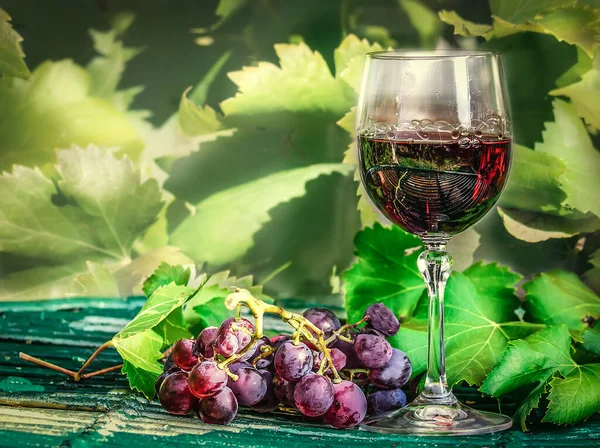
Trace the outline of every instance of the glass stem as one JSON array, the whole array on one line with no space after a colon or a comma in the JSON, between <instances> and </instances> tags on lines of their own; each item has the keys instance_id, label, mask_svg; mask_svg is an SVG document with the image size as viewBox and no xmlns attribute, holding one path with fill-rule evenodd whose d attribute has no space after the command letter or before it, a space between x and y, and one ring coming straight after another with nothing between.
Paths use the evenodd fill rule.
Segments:
<instances>
[{"instance_id":1,"label":"glass stem","mask_svg":"<svg viewBox=\"0 0 600 448\"><path fill-rule=\"evenodd\" d=\"M429 297L428 336L428 359L425 383L420 398L429 401L443 403L450 403L456 401L447 384L445 366L444 329L444 289L451 271L452 259L447 252L445 243L431 243L426 241L426 250L419 255L418 266L427 286Z\"/></svg>"}]
</instances>

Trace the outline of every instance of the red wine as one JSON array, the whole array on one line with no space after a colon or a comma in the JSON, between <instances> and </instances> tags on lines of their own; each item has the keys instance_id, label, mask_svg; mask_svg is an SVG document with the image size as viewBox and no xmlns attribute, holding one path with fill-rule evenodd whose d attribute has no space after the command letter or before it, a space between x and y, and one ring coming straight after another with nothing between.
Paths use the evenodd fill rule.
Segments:
<instances>
[{"instance_id":1,"label":"red wine","mask_svg":"<svg viewBox=\"0 0 600 448\"><path fill-rule=\"evenodd\" d=\"M381 212L391 221L411 233L423 236L451 236L463 231L481 219L491 208L497 200L506 182L509 169L512 143L510 139L502 136L468 136L440 141L424 140L416 135L404 135L392 139L382 135L360 135L358 140L361 175L369 197Z\"/></svg>"}]
</instances>

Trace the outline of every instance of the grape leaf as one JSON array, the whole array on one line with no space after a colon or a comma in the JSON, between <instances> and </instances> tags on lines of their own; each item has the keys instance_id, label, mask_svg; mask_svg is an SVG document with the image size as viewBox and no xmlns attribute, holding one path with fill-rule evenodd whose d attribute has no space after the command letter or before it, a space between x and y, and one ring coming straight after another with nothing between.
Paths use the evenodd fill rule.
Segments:
<instances>
[{"instance_id":1,"label":"grape leaf","mask_svg":"<svg viewBox=\"0 0 600 448\"><path fill-rule=\"evenodd\" d=\"M578 367L563 378L559 377L553 378L550 382L550 391L548 397L549 401L548 408L542 421L558 424L572 424L588 418L594 414L600 411L600 390L597 386L600 382L600 364L585 364Z\"/></svg>"},{"instance_id":2,"label":"grape leaf","mask_svg":"<svg viewBox=\"0 0 600 448\"><path fill-rule=\"evenodd\" d=\"M483 24L477 24L462 18L462 17L453 11L442 10L438 14L441 21L450 25L454 26L454 34L466 37L486 36L493 28L491 25Z\"/></svg>"},{"instance_id":3,"label":"grape leaf","mask_svg":"<svg viewBox=\"0 0 600 448\"><path fill-rule=\"evenodd\" d=\"M11 18L4 10L0 9L0 74L4 74L21 78L27 80L30 76L30 72L23 60L25 56L22 50L20 43L23 39L12 27L9 22Z\"/></svg>"},{"instance_id":4,"label":"grape leaf","mask_svg":"<svg viewBox=\"0 0 600 448\"><path fill-rule=\"evenodd\" d=\"M441 33L442 25L435 12L417 0L398 0L399 5L407 14L411 23L415 28L419 34L422 47L434 47Z\"/></svg>"},{"instance_id":5,"label":"grape leaf","mask_svg":"<svg viewBox=\"0 0 600 448\"><path fill-rule=\"evenodd\" d=\"M577 47L577 63L571 67L556 80L556 87L561 88L566 87L581 81L584 75L592 69L592 60L581 48ZM550 94L554 94L551 91Z\"/></svg>"},{"instance_id":6,"label":"grape leaf","mask_svg":"<svg viewBox=\"0 0 600 448\"><path fill-rule=\"evenodd\" d=\"M570 354L571 346L571 338L568 329L565 325L554 325L536 332L523 339L509 342L508 346L501 360L487 377L480 388L482 392L498 397L524 386L540 382L546 382L557 372L567 375L575 368L576 364L572 359Z\"/></svg>"},{"instance_id":7,"label":"grape leaf","mask_svg":"<svg viewBox=\"0 0 600 448\"><path fill-rule=\"evenodd\" d=\"M58 159L57 170L62 178L58 183L60 189L66 196L75 201L88 215L93 216L93 227L100 242L109 250L118 253L125 258L129 255L133 242L153 221L162 207L160 190L156 181L152 179L142 182L140 173L129 159L118 160L111 154L94 147L84 149L78 148L58 151Z\"/></svg>"},{"instance_id":8,"label":"grape leaf","mask_svg":"<svg viewBox=\"0 0 600 448\"><path fill-rule=\"evenodd\" d=\"M390 308L399 319L404 320L412 314L426 286L417 268L417 260L423 243L415 236L407 233L397 227L385 228L377 223L371 228L366 228L357 234L354 241L358 261L341 275L345 285L345 307L349 322L356 322L362 318L365 309L372 303L381 302Z\"/></svg>"},{"instance_id":9,"label":"grape leaf","mask_svg":"<svg viewBox=\"0 0 600 448\"><path fill-rule=\"evenodd\" d=\"M31 80L27 81L14 78L7 78L0 80L0 102L3 106L0 111L0 167L7 168L14 162L31 166L48 164L54 160L54 149L74 145L85 146L91 144L120 147L120 152L137 156L143 145L141 139L125 115L105 100L89 96L90 78L84 69L68 60L57 62L44 62L32 72Z\"/></svg>"},{"instance_id":10,"label":"grape leaf","mask_svg":"<svg viewBox=\"0 0 600 448\"><path fill-rule=\"evenodd\" d=\"M187 98L187 94L192 88L188 88L183 94L180 103L178 117L180 126L183 132L189 137L196 137L202 135L214 133L222 127L222 123L217 116L216 112L211 107L207 105L202 108L193 103L190 99Z\"/></svg>"},{"instance_id":11,"label":"grape leaf","mask_svg":"<svg viewBox=\"0 0 600 448\"><path fill-rule=\"evenodd\" d=\"M155 394L154 385L158 376L163 372L163 366L157 361L162 358L161 349L163 345L163 338L151 329L149 329L138 333L129 337L121 338L116 337L112 339L112 345L119 353L123 359L123 366L122 371L127 377L131 388L138 390L144 394L148 399L152 399Z\"/></svg>"},{"instance_id":12,"label":"grape leaf","mask_svg":"<svg viewBox=\"0 0 600 448\"><path fill-rule=\"evenodd\" d=\"M194 326L199 326L202 328L209 326L219 326L221 322L227 318L232 316L233 312L225 307L224 298L232 292L232 287L234 286L248 290L255 297L267 302L272 303L272 299L262 293L262 286L254 284L253 277L249 276L238 278L231 276L229 271L222 271L211 276L206 282L203 287L186 305L183 310L185 321ZM195 282L202 281L199 277Z\"/></svg>"},{"instance_id":13,"label":"grape leaf","mask_svg":"<svg viewBox=\"0 0 600 448\"><path fill-rule=\"evenodd\" d=\"M558 177L567 196L563 204L573 207L584 213L591 212L600 218L600 203L597 199L596 193L600 190L600 153L595 149L584 125L578 117L573 106L558 99L553 102L554 108L555 122L546 123L546 129L543 133L543 143L536 143L535 150L561 158L567 166L567 171Z\"/></svg>"},{"instance_id":14,"label":"grape leaf","mask_svg":"<svg viewBox=\"0 0 600 448\"><path fill-rule=\"evenodd\" d=\"M527 242L534 243L547 240L551 238L568 238L574 235L584 232L591 232L600 229L600 219L593 215L584 217L580 219L573 219L540 213L510 209L503 209L499 207L497 210L501 217L505 227L513 236Z\"/></svg>"},{"instance_id":15,"label":"grape leaf","mask_svg":"<svg viewBox=\"0 0 600 448\"><path fill-rule=\"evenodd\" d=\"M514 145L513 159L511 173L505 190L500 198L499 205L503 208L512 208L537 212L553 213L561 215L568 213L561 205L567 196L557 179L567 171L567 165L557 156L539 151L534 151L520 145Z\"/></svg>"},{"instance_id":16,"label":"grape leaf","mask_svg":"<svg viewBox=\"0 0 600 448\"><path fill-rule=\"evenodd\" d=\"M219 266L243 256L253 244L252 235L260 229L269 219L268 210L280 203L305 194L305 183L319 176L335 172L345 174L353 170L352 165L340 164L315 164L310 166L277 173L266 176L247 184L240 185L220 192L204 200L195 206L195 213L184 220L171 235L171 242L180 247L191 257L198 262L207 262L212 266ZM227 239L221 239L218 245L212 244L216 234L227 235Z\"/></svg>"},{"instance_id":17,"label":"grape leaf","mask_svg":"<svg viewBox=\"0 0 600 448\"><path fill-rule=\"evenodd\" d=\"M521 277L508 269L493 263L489 264L477 263L462 273L454 272L449 279L445 292L445 325L446 361L448 384L453 385L464 380L471 385L480 384L500 359L508 341L524 337L540 328L540 325L518 321L514 311L519 304L514 292L514 286ZM413 317L403 324L399 332L392 340L394 346L406 352L413 365L413 377L425 371L427 360L427 323L428 301L424 295L419 302Z\"/></svg>"},{"instance_id":18,"label":"grape leaf","mask_svg":"<svg viewBox=\"0 0 600 448\"><path fill-rule=\"evenodd\" d=\"M521 23L534 18L538 14L551 10L562 7L575 4L577 0L538 0L534 2L527 0L490 0L490 7L493 15L499 16L505 20L515 23Z\"/></svg>"},{"instance_id":19,"label":"grape leaf","mask_svg":"<svg viewBox=\"0 0 600 448\"><path fill-rule=\"evenodd\" d=\"M595 129L600 129L600 51L598 51L590 64L592 68L581 75L581 81L550 91L550 95L557 95L569 97L578 115L583 118L588 125ZM579 62L575 67L581 66ZM581 70L585 70L585 65Z\"/></svg>"},{"instance_id":20,"label":"grape leaf","mask_svg":"<svg viewBox=\"0 0 600 448\"><path fill-rule=\"evenodd\" d=\"M88 272L81 274L75 278L75 282L81 286L82 290L81 295L86 297L109 298L116 298L121 297L116 279L105 265L88 261L87 263Z\"/></svg>"},{"instance_id":21,"label":"grape leaf","mask_svg":"<svg viewBox=\"0 0 600 448\"><path fill-rule=\"evenodd\" d=\"M526 397L521 403L513 415L513 421L519 421L522 431L527 432L526 420L533 409L538 408L540 400L547 390L547 382L541 381L535 387Z\"/></svg>"},{"instance_id":22,"label":"grape leaf","mask_svg":"<svg viewBox=\"0 0 600 448\"><path fill-rule=\"evenodd\" d=\"M191 287L174 283L170 283L155 290L147 300L142 308L132 321L123 328L115 337L115 339L122 339L131 337L147 330L152 329L161 323L171 313L185 304L193 295L196 289Z\"/></svg>"},{"instance_id":23,"label":"grape leaf","mask_svg":"<svg viewBox=\"0 0 600 448\"><path fill-rule=\"evenodd\" d=\"M533 280L523 285L523 289L527 292L525 304L523 306L532 320L536 322L542 322L549 325L554 324L566 324L570 330L582 331L593 325L596 320L600 319L600 298L579 279L575 274L564 271L553 271L547 273L543 273Z\"/></svg>"},{"instance_id":24,"label":"grape leaf","mask_svg":"<svg viewBox=\"0 0 600 448\"><path fill-rule=\"evenodd\" d=\"M160 287L165 286L173 282L177 285L181 285L186 286L190 278L191 272L189 268L185 268L180 265L173 266L163 261L156 269L150 277L144 281L142 289L145 295L149 297Z\"/></svg>"},{"instance_id":25,"label":"grape leaf","mask_svg":"<svg viewBox=\"0 0 600 448\"><path fill-rule=\"evenodd\" d=\"M583 341L581 345L581 348L597 356L600 356L600 329L596 328L591 328L581 333Z\"/></svg>"}]
</instances>

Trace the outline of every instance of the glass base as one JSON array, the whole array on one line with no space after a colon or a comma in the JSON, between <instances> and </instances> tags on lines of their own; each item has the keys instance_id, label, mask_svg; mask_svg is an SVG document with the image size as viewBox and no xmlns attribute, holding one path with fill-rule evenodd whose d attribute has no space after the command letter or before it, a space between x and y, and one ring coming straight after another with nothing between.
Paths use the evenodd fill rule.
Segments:
<instances>
[{"instance_id":1,"label":"glass base","mask_svg":"<svg viewBox=\"0 0 600 448\"><path fill-rule=\"evenodd\" d=\"M403 434L441 436L446 435L473 435L491 433L508 429L512 426L512 419L505 415L489 412L475 410L459 402L452 396L438 402L420 397L405 407L387 414L372 417L365 420L361 425L362 429L373 432Z\"/></svg>"}]
</instances>

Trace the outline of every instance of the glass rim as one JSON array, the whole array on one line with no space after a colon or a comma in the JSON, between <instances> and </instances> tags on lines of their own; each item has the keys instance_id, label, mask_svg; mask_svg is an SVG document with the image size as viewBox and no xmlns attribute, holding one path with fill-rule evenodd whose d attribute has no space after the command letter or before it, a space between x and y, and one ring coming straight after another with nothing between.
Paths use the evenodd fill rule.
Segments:
<instances>
[{"instance_id":1,"label":"glass rim","mask_svg":"<svg viewBox=\"0 0 600 448\"><path fill-rule=\"evenodd\" d=\"M444 49L442 50L389 50L375 51L366 53L366 56L371 59L386 60L427 60L444 59L461 58L484 57L492 57L499 56L500 52L485 50L475 50L453 49Z\"/></svg>"}]
</instances>

